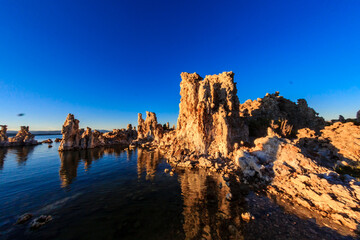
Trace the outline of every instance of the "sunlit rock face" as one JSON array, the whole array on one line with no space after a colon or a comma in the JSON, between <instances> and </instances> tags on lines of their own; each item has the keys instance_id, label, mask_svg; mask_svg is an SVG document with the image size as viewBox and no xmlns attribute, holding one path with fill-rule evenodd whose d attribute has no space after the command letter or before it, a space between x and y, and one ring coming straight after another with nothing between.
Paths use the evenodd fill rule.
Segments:
<instances>
[{"instance_id":1,"label":"sunlit rock face","mask_svg":"<svg viewBox=\"0 0 360 240\"><path fill-rule=\"evenodd\" d=\"M146 111L146 118L144 121L140 112L138 115L138 140L151 141L155 140L153 141L158 142L163 136L164 130L162 125L158 124L156 114L152 112L151 112Z\"/></svg>"},{"instance_id":2,"label":"sunlit rock face","mask_svg":"<svg viewBox=\"0 0 360 240\"><path fill-rule=\"evenodd\" d=\"M270 187L268 188L269 193L278 194L295 202L300 205L317 212L326 217L332 219L334 223L348 227L355 230L360 222L360 213L357 209L360 204L360 186L356 184L355 179L348 178L343 179L335 172L327 168L321 166L313 160L304 156L299 148L291 144L283 143L279 143L275 158L273 169L275 176L272 180Z\"/></svg>"},{"instance_id":3,"label":"sunlit rock face","mask_svg":"<svg viewBox=\"0 0 360 240\"><path fill-rule=\"evenodd\" d=\"M356 126L353 122L344 123L338 122L324 128L321 132L321 137L329 140L332 145L338 150L338 154L339 158L344 157L350 160L360 162L360 126Z\"/></svg>"},{"instance_id":4,"label":"sunlit rock face","mask_svg":"<svg viewBox=\"0 0 360 240\"><path fill-rule=\"evenodd\" d=\"M323 151L318 145L317 150L312 149L311 155L301 148L301 141L292 141L274 136L268 136L255 140L255 147L242 154L234 152L234 155L239 158L238 161L241 166L244 176L250 178L256 176L266 182L265 185L270 195L275 195L317 213L320 218L324 218L330 219L334 229L345 227L355 230L360 222L360 212L357 210L360 203L360 186L353 177L342 177L331 168L325 165L321 161L321 155ZM308 131L308 136L312 136L312 132ZM333 154L328 157L335 157Z\"/></svg>"},{"instance_id":5,"label":"sunlit rock face","mask_svg":"<svg viewBox=\"0 0 360 240\"><path fill-rule=\"evenodd\" d=\"M204 79L197 74L183 73L181 75L182 81L180 85L181 89L180 93L181 97L179 115L177 123L176 136L177 145L181 148L196 152L200 154L215 154L219 153L223 156L227 156L233 149L234 143L248 140L248 132L247 127L239 116L239 103L236 86L234 82L234 74L231 72L225 72L218 75L206 76Z\"/></svg>"},{"instance_id":6,"label":"sunlit rock face","mask_svg":"<svg viewBox=\"0 0 360 240\"><path fill-rule=\"evenodd\" d=\"M7 132L7 125L0 125L1 128L0 133L0 146L3 146L8 143L8 138L6 134Z\"/></svg>"},{"instance_id":7,"label":"sunlit rock face","mask_svg":"<svg viewBox=\"0 0 360 240\"><path fill-rule=\"evenodd\" d=\"M295 103L281 96L277 92L273 94L268 94L263 98L259 98L256 100L248 100L240 105L240 116L246 117L246 121L249 126L250 136L253 137L262 137L266 136L268 127L272 127L279 134L284 137L295 136L298 129L307 128L318 132L325 126L325 122L323 118L318 116L318 114L313 109L309 107L305 99L299 99L297 103Z\"/></svg>"},{"instance_id":8,"label":"sunlit rock face","mask_svg":"<svg viewBox=\"0 0 360 240\"><path fill-rule=\"evenodd\" d=\"M73 114L68 114L68 115L63 125L62 130L61 132L63 136L60 145L59 150L69 150L76 149L80 147L80 140L81 138L79 126L79 120L75 119Z\"/></svg>"},{"instance_id":9,"label":"sunlit rock face","mask_svg":"<svg viewBox=\"0 0 360 240\"><path fill-rule=\"evenodd\" d=\"M79 129L79 120L75 119L73 114L69 114L66 119L63 126L62 131L63 137L60 144L59 151L71 150L78 149L89 149L98 147L102 146L117 145L121 145L128 146L133 140L137 138L137 134L136 130L133 130L131 126L126 129L114 129L112 132L102 133L96 130L92 131L92 129L88 127L86 130L83 129Z\"/></svg>"}]
</instances>

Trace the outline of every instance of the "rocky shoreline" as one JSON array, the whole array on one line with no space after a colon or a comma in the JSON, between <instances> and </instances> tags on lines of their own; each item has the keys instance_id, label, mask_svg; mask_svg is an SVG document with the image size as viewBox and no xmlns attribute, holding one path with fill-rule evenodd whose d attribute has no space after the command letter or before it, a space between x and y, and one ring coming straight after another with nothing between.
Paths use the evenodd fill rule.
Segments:
<instances>
[{"instance_id":1,"label":"rocky shoreline","mask_svg":"<svg viewBox=\"0 0 360 240\"><path fill-rule=\"evenodd\" d=\"M79 121L71 113L67 116L61 132L63 136L59 148L60 152L72 150L87 149L105 146L120 145L130 148L136 147L157 150L162 153L174 169L201 169L221 175L226 182L231 178L240 183L250 183L256 190L266 192L270 197L307 210L308 217L314 217L319 224L344 232L347 228L352 235L360 232L360 184L359 179L360 175L360 110L357 114L357 118L352 120L339 119L339 121L327 122L308 106L306 100L300 99L295 103L283 97L277 92L255 100L249 100L240 105L233 72L226 72L216 75L210 75L203 78L197 74L181 73L180 93L181 97L177 126L170 128L169 124L159 124L155 113L147 112L145 120L139 112L137 130L129 124L126 129L118 129L105 133L90 129L79 129ZM0 134L0 147L12 143L33 144L35 141L28 128L22 128L13 139L6 139L6 127L2 126ZM231 191L226 194L231 202Z\"/></svg>"}]
</instances>

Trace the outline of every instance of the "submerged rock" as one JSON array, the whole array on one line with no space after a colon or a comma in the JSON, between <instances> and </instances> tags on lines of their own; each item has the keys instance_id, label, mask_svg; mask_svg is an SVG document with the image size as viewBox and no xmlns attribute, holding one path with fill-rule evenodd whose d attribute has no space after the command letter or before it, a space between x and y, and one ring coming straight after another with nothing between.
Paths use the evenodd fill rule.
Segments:
<instances>
[{"instance_id":1,"label":"submerged rock","mask_svg":"<svg viewBox=\"0 0 360 240\"><path fill-rule=\"evenodd\" d=\"M24 214L18 218L17 222L15 223L18 224L22 224L26 222L32 218L34 216L30 213L26 213Z\"/></svg>"},{"instance_id":2,"label":"submerged rock","mask_svg":"<svg viewBox=\"0 0 360 240\"><path fill-rule=\"evenodd\" d=\"M52 220L52 216L50 215L42 215L39 217L34 219L30 224L30 229L34 229L33 230L37 229L46 224Z\"/></svg>"}]
</instances>

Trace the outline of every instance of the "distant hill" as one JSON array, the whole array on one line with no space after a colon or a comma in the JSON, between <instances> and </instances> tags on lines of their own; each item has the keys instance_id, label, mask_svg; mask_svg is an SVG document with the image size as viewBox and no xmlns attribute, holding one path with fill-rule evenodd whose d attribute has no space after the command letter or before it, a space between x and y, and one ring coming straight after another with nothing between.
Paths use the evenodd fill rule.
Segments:
<instances>
[{"instance_id":1,"label":"distant hill","mask_svg":"<svg viewBox=\"0 0 360 240\"><path fill-rule=\"evenodd\" d=\"M29 131L34 135L61 135L61 131L59 130L54 130L50 131ZM11 131L7 131L7 135L10 136L14 136L16 135L18 131L13 131L9 130Z\"/></svg>"},{"instance_id":2,"label":"distant hill","mask_svg":"<svg viewBox=\"0 0 360 240\"><path fill-rule=\"evenodd\" d=\"M52 130L46 131L47 130L43 131L29 131L34 135L61 135L61 131L59 130ZM16 135L18 131L14 131L10 130L11 131L7 131L7 136L14 136ZM97 130L100 131L101 133L105 133L110 131L108 130Z\"/></svg>"}]
</instances>

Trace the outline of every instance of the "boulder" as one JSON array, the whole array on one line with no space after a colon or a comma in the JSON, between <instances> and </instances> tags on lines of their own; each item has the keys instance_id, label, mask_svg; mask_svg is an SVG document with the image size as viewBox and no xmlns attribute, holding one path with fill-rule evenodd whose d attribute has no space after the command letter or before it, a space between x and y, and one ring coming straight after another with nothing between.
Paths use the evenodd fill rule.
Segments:
<instances>
[{"instance_id":1,"label":"boulder","mask_svg":"<svg viewBox=\"0 0 360 240\"><path fill-rule=\"evenodd\" d=\"M48 140L43 140L42 143L49 143L50 144L54 142L50 139L46 139Z\"/></svg>"}]
</instances>

